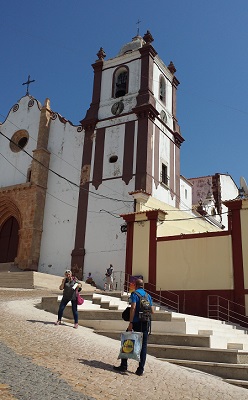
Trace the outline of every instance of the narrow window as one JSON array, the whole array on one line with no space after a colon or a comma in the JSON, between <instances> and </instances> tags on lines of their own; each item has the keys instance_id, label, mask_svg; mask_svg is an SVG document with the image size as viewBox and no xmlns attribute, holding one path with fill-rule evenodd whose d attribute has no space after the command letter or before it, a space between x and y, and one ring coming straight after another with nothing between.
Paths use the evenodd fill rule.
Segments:
<instances>
[{"instance_id":1,"label":"narrow window","mask_svg":"<svg viewBox=\"0 0 248 400\"><path fill-rule=\"evenodd\" d=\"M162 164L161 178L161 182L167 186L168 186L168 182L167 167L165 164Z\"/></svg>"},{"instance_id":2,"label":"narrow window","mask_svg":"<svg viewBox=\"0 0 248 400\"><path fill-rule=\"evenodd\" d=\"M160 76L159 87L159 98L164 104L165 102L165 92L166 94L165 87L165 80L163 76Z\"/></svg>"},{"instance_id":3,"label":"narrow window","mask_svg":"<svg viewBox=\"0 0 248 400\"><path fill-rule=\"evenodd\" d=\"M185 189L185 199L187 199L187 189Z\"/></svg>"},{"instance_id":4,"label":"narrow window","mask_svg":"<svg viewBox=\"0 0 248 400\"><path fill-rule=\"evenodd\" d=\"M122 67L117 69L114 75L114 83L113 88L114 90L113 97L118 98L124 96L128 93L128 70L126 67Z\"/></svg>"},{"instance_id":5,"label":"narrow window","mask_svg":"<svg viewBox=\"0 0 248 400\"><path fill-rule=\"evenodd\" d=\"M30 166L27 171L27 182L31 182L31 174L32 170L31 172L31 166Z\"/></svg>"}]
</instances>

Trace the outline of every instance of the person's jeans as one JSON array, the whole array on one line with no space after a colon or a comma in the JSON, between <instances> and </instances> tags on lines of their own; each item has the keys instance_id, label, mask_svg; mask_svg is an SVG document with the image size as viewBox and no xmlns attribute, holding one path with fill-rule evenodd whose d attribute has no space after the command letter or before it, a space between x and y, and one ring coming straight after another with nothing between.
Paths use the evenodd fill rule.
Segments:
<instances>
[{"instance_id":1,"label":"person's jeans","mask_svg":"<svg viewBox=\"0 0 248 400\"><path fill-rule=\"evenodd\" d=\"M138 369L143 372L146 360L147 350L148 335L149 329L149 323L145 322L134 322L133 325L133 331L139 332L143 332L143 338L141 351L140 356L140 360ZM121 365L123 368L127 368L127 359L123 359L125 358L121 359Z\"/></svg>"},{"instance_id":2,"label":"person's jeans","mask_svg":"<svg viewBox=\"0 0 248 400\"><path fill-rule=\"evenodd\" d=\"M61 321L63 314L64 310L66 306L70 300L66 300L62 298L59 308L58 313L58 320ZM75 324L79 323L78 322L78 317L77 304L77 300L71 300L71 303L73 315Z\"/></svg>"}]
</instances>

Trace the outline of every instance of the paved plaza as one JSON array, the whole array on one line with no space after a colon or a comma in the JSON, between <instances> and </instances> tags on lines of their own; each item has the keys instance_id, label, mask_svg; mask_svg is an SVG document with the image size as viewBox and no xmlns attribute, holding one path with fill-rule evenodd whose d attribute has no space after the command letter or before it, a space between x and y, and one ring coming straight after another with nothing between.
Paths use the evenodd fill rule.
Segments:
<instances>
[{"instance_id":1,"label":"paved plaza","mask_svg":"<svg viewBox=\"0 0 248 400\"><path fill-rule=\"evenodd\" d=\"M145 400L248 400L248 390L225 383L219 378L200 372L176 366L159 360L148 355L144 376L140 377L134 374L138 363L132 359L129 363L128 373L120 373L113 371L113 365L119 365L118 355L120 348L120 342L95 334L91 329L80 326L77 330L73 329L73 325L66 321L60 326L54 326L56 316L36 307L40 302L42 296L48 296L56 293L52 290L34 289L27 290L21 289L0 289L0 336L1 340L0 353L0 399L9 400L17 399L28 400L52 399L71 400L83 399L110 400L130 400L135 398Z\"/></svg>"}]
</instances>

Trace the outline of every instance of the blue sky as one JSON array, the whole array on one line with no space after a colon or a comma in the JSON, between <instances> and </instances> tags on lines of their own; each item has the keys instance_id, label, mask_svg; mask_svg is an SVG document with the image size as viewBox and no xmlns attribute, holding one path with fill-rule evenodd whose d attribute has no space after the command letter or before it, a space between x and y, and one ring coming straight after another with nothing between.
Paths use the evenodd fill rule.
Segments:
<instances>
[{"instance_id":1,"label":"blue sky","mask_svg":"<svg viewBox=\"0 0 248 400\"><path fill-rule=\"evenodd\" d=\"M84 117L91 101L93 78L92 64L97 59L96 54L102 45L108 58L115 57L122 45L130 41L137 33L136 21L141 20L140 27L141 36L149 29L154 38L153 46L167 66L172 60L177 70L176 75L180 82L178 90L177 116L185 142L181 145L181 174L187 178L222 173L229 173L239 187L239 176L244 176L248 182L247 160L248 137L248 81L247 77L248 65L248 0L242 0L160 0L142 0L119 2L111 0L96 0L91 2L83 0L11 0L2 0L0 7L1 13L0 36L1 61L0 88L0 121L4 121L9 110L26 92L22 83L26 81L29 74L35 81L30 87L30 94L43 103L47 96L51 101L51 108L76 124Z\"/></svg>"}]
</instances>

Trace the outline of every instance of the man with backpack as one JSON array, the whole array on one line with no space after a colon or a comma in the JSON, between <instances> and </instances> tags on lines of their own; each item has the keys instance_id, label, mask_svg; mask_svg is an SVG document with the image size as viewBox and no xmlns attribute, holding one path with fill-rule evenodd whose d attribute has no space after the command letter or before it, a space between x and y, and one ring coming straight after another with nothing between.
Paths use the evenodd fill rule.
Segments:
<instances>
[{"instance_id":1,"label":"man with backpack","mask_svg":"<svg viewBox=\"0 0 248 400\"><path fill-rule=\"evenodd\" d=\"M112 264L110 264L109 268L106 269L105 274L105 278L104 289L105 291L108 287L108 290L113 290L113 271L114 269Z\"/></svg>"},{"instance_id":2,"label":"man with backpack","mask_svg":"<svg viewBox=\"0 0 248 400\"><path fill-rule=\"evenodd\" d=\"M142 279L136 279L135 286L136 290L131 293L131 304L129 325L128 326L127 331L143 332L143 338L139 365L135 373L139 376L143 375L146 360L148 336L150 328L151 320L151 314L154 313L154 308L152 304L152 299L150 295L144 291L144 283ZM122 358L120 366L114 366L115 371L123 372L127 371L127 359Z\"/></svg>"}]
</instances>

